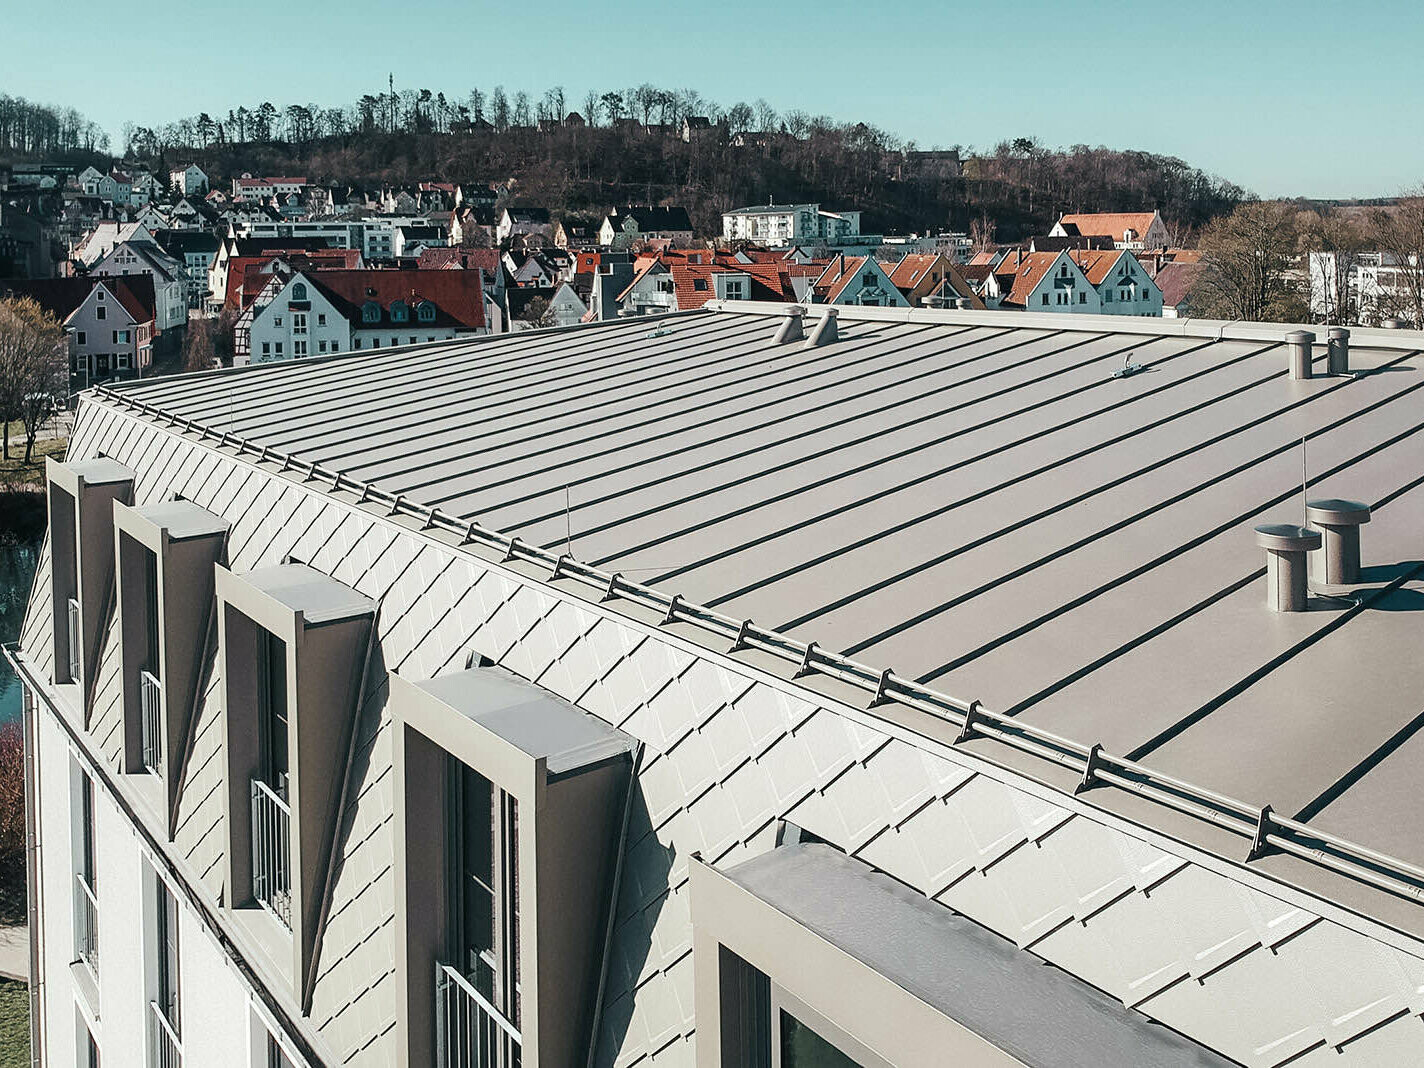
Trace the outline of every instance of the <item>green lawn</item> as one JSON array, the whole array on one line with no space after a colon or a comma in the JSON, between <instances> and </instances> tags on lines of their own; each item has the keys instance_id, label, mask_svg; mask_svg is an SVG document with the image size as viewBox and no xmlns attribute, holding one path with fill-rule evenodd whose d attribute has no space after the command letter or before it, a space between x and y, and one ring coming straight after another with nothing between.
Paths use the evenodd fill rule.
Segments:
<instances>
[{"instance_id":1,"label":"green lawn","mask_svg":"<svg viewBox=\"0 0 1424 1068\"><path fill-rule=\"evenodd\" d=\"M0 979L0 1068L29 1068L30 1061L29 1044L29 996L28 987L21 983Z\"/></svg>"}]
</instances>

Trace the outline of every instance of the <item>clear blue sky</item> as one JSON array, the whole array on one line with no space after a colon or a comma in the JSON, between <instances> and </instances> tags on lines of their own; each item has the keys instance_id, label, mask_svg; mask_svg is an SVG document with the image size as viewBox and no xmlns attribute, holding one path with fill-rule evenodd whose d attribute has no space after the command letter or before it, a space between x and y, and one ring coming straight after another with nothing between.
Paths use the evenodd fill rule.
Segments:
<instances>
[{"instance_id":1,"label":"clear blue sky","mask_svg":"<svg viewBox=\"0 0 1424 1068\"><path fill-rule=\"evenodd\" d=\"M0 91L80 109L117 137L125 120L151 125L206 110L216 116L239 104L309 102L340 106L384 87L388 69L400 88L426 87L462 99L473 86L531 90L562 83L573 107L588 88L643 83L694 88L725 105L763 97L775 107L873 123L927 147L960 144L986 148L999 139L1034 134L1050 145L1097 144L1172 154L1266 195L1380 196L1424 183L1424 83L1419 74L1424 8L1420 0L1120 2L1053 0L895 5L883 2L788 4L726 0L719 4L651 6L544 0L536 4L419 0L394 5L384 0L258 0L207 7L118 9L92 0L46 5L0 0L6 37Z\"/></svg>"}]
</instances>

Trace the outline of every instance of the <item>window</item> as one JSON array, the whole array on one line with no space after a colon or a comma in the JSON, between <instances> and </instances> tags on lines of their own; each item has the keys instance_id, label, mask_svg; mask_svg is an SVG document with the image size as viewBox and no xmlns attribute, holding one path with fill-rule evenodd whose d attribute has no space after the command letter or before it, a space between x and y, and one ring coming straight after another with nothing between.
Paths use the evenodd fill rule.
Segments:
<instances>
[{"instance_id":1,"label":"window","mask_svg":"<svg viewBox=\"0 0 1424 1068\"><path fill-rule=\"evenodd\" d=\"M396 738L396 834L398 986L407 991L408 1012L403 1022L403 1064L436 1064L432 1039L450 1029L475 1035L492 1056L476 1060L455 1057L442 1063L450 1068L509 1068L519 1063L521 1048L537 1048L540 1063L566 1064L579 1060L578 1037L557 1022L575 1017L597 988L612 851L601 844L611 841L630 769L631 739L533 683L491 666L475 667L419 683L392 675L391 705ZM530 729L568 758L553 776L547 762L519 747L505 714L517 711L520 737ZM570 834L597 846L576 857L574 851L541 849L536 844L548 833ZM538 939L536 919L546 909L559 917L560 939ZM523 987L521 976L560 974L559 986ZM595 890L576 902L560 901L558 887L575 885ZM474 732L449 730L452 723L473 726ZM537 1036L522 1029L538 1019ZM525 999L539 997L537 1013Z\"/></svg>"},{"instance_id":2,"label":"window","mask_svg":"<svg viewBox=\"0 0 1424 1068\"><path fill-rule=\"evenodd\" d=\"M96 309L96 318L100 321L106 320L107 316L107 308L104 306L98 306Z\"/></svg>"},{"instance_id":3,"label":"window","mask_svg":"<svg viewBox=\"0 0 1424 1068\"><path fill-rule=\"evenodd\" d=\"M270 343L264 341L261 345L261 353L264 357L270 355Z\"/></svg>"},{"instance_id":4,"label":"window","mask_svg":"<svg viewBox=\"0 0 1424 1068\"><path fill-rule=\"evenodd\" d=\"M326 326L326 317L325 313L318 313L317 318L317 322L318 326Z\"/></svg>"},{"instance_id":5,"label":"window","mask_svg":"<svg viewBox=\"0 0 1424 1068\"><path fill-rule=\"evenodd\" d=\"M1044 306L1047 306L1049 303L1049 294L1045 293L1042 296L1041 301Z\"/></svg>"},{"instance_id":6,"label":"window","mask_svg":"<svg viewBox=\"0 0 1424 1068\"><path fill-rule=\"evenodd\" d=\"M274 343L275 345L275 355L279 357L283 355L284 345L283 341L278 341Z\"/></svg>"},{"instance_id":7,"label":"window","mask_svg":"<svg viewBox=\"0 0 1424 1068\"><path fill-rule=\"evenodd\" d=\"M75 924L74 929L76 958L87 966L92 974L97 976L99 960L99 923L97 895L97 866L93 790L93 779L76 764L78 824L75 844Z\"/></svg>"},{"instance_id":8,"label":"window","mask_svg":"<svg viewBox=\"0 0 1424 1068\"><path fill-rule=\"evenodd\" d=\"M1105 303L1111 303L1113 300L1113 291L1109 289L1104 291L1103 298Z\"/></svg>"},{"instance_id":9,"label":"window","mask_svg":"<svg viewBox=\"0 0 1424 1068\"><path fill-rule=\"evenodd\" d=\"M126 330L113 331L113 344L128 344L130 340L130 331Z\"/></svg>"},{"instance_id":10,"label":"window","mask_svg":"<svg viewBox=\"0 0 1424 1068\"><path fill-rule=\"evenodd\" d=\"M278 328L282 327L283 323L282 317L278 316L273 316L273 325Z\"/></svg>"},{"instance_id":11,"label":"window","mask_svg":"<svg viewBox=\"0 0 1424 1068\"><path fill-rule=\"evenodd\" d=\"M154 964L153 996L149 1003L149 1028L151 1064L156 1068L178 1068L182 1061L181 1042L181 1015L179 929L179 916L176 898L165 883L155 876L153 880L154 892L154 920L152 952Z\"/></svg>"},{"instance_id":12,"label":"window","mask_svg":"<svg viewBox=\"0 0 1424 1068\"><path fill-rule=\"evenodd\" d=\"M390 316L392 322L403 323L408 321L409 317L409 312L408 305L403 301L398 300L393 302L390 307Z\"/></svg>"},{"instance_id":13,"label":"window","mask_svg":"<svg viewBox=\"0 0 1424 1068\"><path fill-rule=\"evenodd\" d=\"M86 332L84 331L77 331L76 336L77 344L84 345L87 343Z\"/></svg>"},{"instance_id":14,"label":"window","mask_svg":"<svg viewBox=\"0 0 1424 1068\"><path fill-rule=\"evenodd\" d=\"M434 304L428 301L422 301L417 307L417 315L418 321L425 323L434 323L436 316L436 309Z\"/></svg>"},{"instance_id":15,"label":"window","mask_svg":"<svg viewBox=\"0 0 1424 1068\"><path fill-rule=\"evenodd\" d=\"M301 335L307 333L307 317L305 313L301 312L294 312L292 315L292 323L291 330L294 335Z\"/></svg>"},{"instance_id":16,"label":"window","mask_svg":"<svg viewBox=\"0 0 1424 1068\"><path fill-rule=\"evenodd\" d=\"M381 318L381 310L379 305L372 301L368 301L363 304L362 313L362 321L365 323L378 323Z\"/></svg>"},{"instance_id":17,"label":"window","mask_svg":"<svg viewBox=\"0 0 1424 1068\"><path fill-rule=\"evenodd\" d=\"M1078 304L1086 304L1086 292L1081 290L1078 294Z\"/></svg>"},{"instance_id":18,"label":"window","mask_svg":"<svg viewBox=\"0 0 1424 1068\"><path fill-rule=\"evenodd\" d=\"M292 294L292 300L297 301L304 301L308 300L307 287L302 283L298 282L293 285Z\"/></svg>"},{"instance_id":19,"label":"window","mask_svg":"<svg viewBox=\"0 0 1424 1068\"><path fill-rule=\"evenodd\" d=\"M415 344L418 340L416 336L411 336L407 339L409 344Z\"/></svg>"},{"instance_id":20,"label":"window","mask_svg":"<svg viewBox=\"0 0 1424 1068\"><path fill-rule=\"evenodd\" d=\"M319 354L324 354L327 350L327 342L324 340L319 340L318 345L318 350Z\"/></svg>"},{"instance_id":21,"label":"window","mask_svg":"<svg viewBox=\"0 0 1424 1068\"><path fill-rule=\"evenodd\" d=\"M353 339L353 347L358 350L361 349L362 345L361 338L357 337Z\"/></svg>"},{"instance_id":22,"label":"window","mask_svg":"<svg viewBox=\"0 0 1424 1068\"><path fill-rule=\"evenodd\" d=\"M294 340L293 345L293 355L297 357L305 357L308 353L308 342L305 340Z\"/></svg>"}]
</instances>

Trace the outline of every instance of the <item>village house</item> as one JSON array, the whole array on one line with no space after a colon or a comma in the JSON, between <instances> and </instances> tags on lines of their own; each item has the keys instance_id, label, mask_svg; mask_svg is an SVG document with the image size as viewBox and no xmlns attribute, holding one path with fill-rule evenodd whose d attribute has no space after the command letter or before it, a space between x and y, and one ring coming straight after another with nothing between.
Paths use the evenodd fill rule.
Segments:
<instances>
[{"instance_id":1,"label":"village house","mask_svg":"<svg viewBox=\"0 0 1424 1068\"><path fill-rule=\"evenodd\" d=\"M250 328L250 361L257 364L358 349L391 348L487 332L479 271L451 270L366 270L296 271L253 316Z\"/></svg>"},{"instance_id":2,"label":"village house","mask_svg":"<svg viewBox=\"0 0 1424 1068\"><path fill-rule=\"evenodd\" d=\"M967 301L967 307L984 310L984 304L950 258L942 254L909 253L887 269L892 281L912 307L923 306L957 307L961 301Z\"/></svg>"},{"instance_id":3,"label":"village house","mask_svg":"<svg viewBox=\"0 0 1424 1068\"><path fill-rule=\"evenodd\" d=\"M77 390L102 381L138 375L151 366L155 318L153 280L144 274L125 277L41 279L22 281L0 279L0 296L32 297L64 327L69 336L71 390Z\"/></svg>"},{"instance_id":4,"label":"village house","mask_svg":"<svg viewBox=\"0 0 1424 1068\"><path fill-rule=\"evenodd\" d=\"M1050 231L1050 237L1099 237L1111 239L1115 248L1136 251L1165 248L1171 243L1169 233L1159 211L1148 212L1064 214Z\"/></svg>"},{"instance_id":5,"label":"village house","mask_svg":"<svg viewBox=\"0 0 1424 1068\"><path fill-rule=\"evenodd\" d=\"M169 173L169 186L177 196L182 197L207 194L210 184L207 174L195 163L190 163L172 169Z\"/></svg>"},{"instance_id":6,"label":"village house","mask_svg":"<svg viewBox=\"0 0 1424 1068\"><path fill-rule=\"evenodd\" d=\"M616 208L605 215L598 231L597 240L599 245L619 250L628 249L640 243L661 241L671 245L685 245L691 242L693 234L692 224L684 207L629 206L620 211Z\"/></svg>"},{"instance_id":7,"label":"village house","mask_svg":"<svg viewBox=\"0 0 1424 1068\"><path fill-rule=\"evenodd\" d=\"M813 301L819 304L891 307L911 307L910 303L880 263L870 256L854 256L836 255L812 284Z\"/></svg>"},{"instance_id":8,"label":"village house","mask_svg":"<svg viewBox=\"0 0 1424 1068\"><path fill-rule=\"evenodd\" d=\"M91 268L90 275L109 276L147 275L152 278L156 305L155 335L161 339L166 332L184 329L188 320L190 281L183 263L168 254L153 240L129 239L117 245Z\"/></svg>"},{"instance_id":9,"label":"village house","mask_svg":"<svg viewBox=\"0 0 1424 1068\"><path fill-rule=\"evenodd\" d=\"M549 212L542 208L511 208L507 207L500 212L495 231L496 242L501 244L513 237L542 237L547 238L551 236L551 222Z\"/></svg>"}]
</instances>

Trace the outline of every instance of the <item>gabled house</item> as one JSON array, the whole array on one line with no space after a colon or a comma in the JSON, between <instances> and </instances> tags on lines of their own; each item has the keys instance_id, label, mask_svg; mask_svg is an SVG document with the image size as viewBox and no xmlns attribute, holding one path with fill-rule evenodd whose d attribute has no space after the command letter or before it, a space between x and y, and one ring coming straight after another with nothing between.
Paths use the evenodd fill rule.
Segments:
<instances>
[{"instance_id":1,"label":"gabled house","mask_svg":"<svg viewBox=\"0 0 1424 1068\"><path fill-rule=\"evenodd\" d=\"M1104 237L1113 240L1115 248L1136 251L1168 247L1170 240L1168 230L1158 211L1152 212L1063 214L1050 232L1051 237Z\"/></svg>"},{"instance_id":2,"label":"gabled house","mask_svg":"<svg viewBox=\"0 0 1424 1068\"><path fill-rule=\"evenodd\" d=\"M391 348L488 332L479 271L454 270L365 270L345 271L296 270L274 293L260 297L249 328L251 362L269 362L360 349Z\"/></svg>"},{"instance_id":3,"label":"gabled house","mask_svg":"<svg viewBox=\"0 0 1424 1068\"><path fill-rule=\"evenodd\" d=\"M1067 251L1028 253L1014 250L1002 259L993 272L1003 293L998 306L1007 310L1042 312L1095 314L1101 310L1102 301L1099 293Z\"/></svg>"},{"instance_id":4,"label":"gabled house","mask_svg":"<svg viewBox=\"0 0 1424 1068\"><path fill-rule=\"evenodd\" d=\"M912 307L925 305L942 306L953 306L952 302L967 300L973 308L984 310L984 304L961 273L959 267L943 254L909 253L887 270L892 281Z\"/></svg>"},{"instance_id":5,"label":"gabled house","mask_svg":"<svg viewBox=\"0 0 1424 1068\"><path fill-rule=\"evenodd\" d=\"M1162 291L1133 253L1123 250L1109 251L1074 251L1066 253L1081 270L1089 283L1096 289L1100 303L1100 312L1107 314L1162 317L1164 303Z\"/></svg>"},{"instance_id":6,"label":"gabled house","mask_svg":"<svg viewBox=\"0 0 1424 1068\"><path fill-rule=\"evenodd\" d=\"M155 315L153 286L150 278L142 275L113 278L92 277L26 280L0 280L0 296L31 297L64 326L69 338L71 391L117 377L122 378L138 375L151 365Z\"/></svg>"},{"instance_id":7,"label":"gabled house","mask_svg":"<svg viewBox=\"0 0 1424 1068\"><path fill-rule=\"evenodd\" d=\"M511 208L507 207L500 212L495 231L496 241L502 243L515 236L529 236L547 237L551 236L551 223L549 211L542 208Z\"/></svg>"},{"instance_id":8,"label":"gabled house","mask_svg":"<svg viewBox=\"0 0 1424 1068\"><path fill-rule=\"evenodd\" d=\"M202 229L167 229L154 232L158 245L173 258L183 263L187 278L189 307L193 309L201 308L208 291L209 274L221 244L216 236Z\"/></svg>"},{"instance_id":9,"label":"gabled house","mask_svg":"<svg viewBox=\"0 0 1424 1068\"><path fill-rule=\"evenodd\" d=\"M885 270L873 257L837 255L812 284L813 301L821 304L896 307L910 307L910 303Z\"/></svg>"},{"instance_id":10,"label":"gabled house","mask_svg":"<svg viewBox=\"0 0 1424 1068\"><path fill-rule=\"evenodd\" d=\"M681 207L628 206L621 211L615 208L605 216L599 228L597 238L600 245L620 250L629 248L638 243L661 241L676 245L684 245L692 240L693 228L686 210Z\"/></svg>"},{"instance_id":11,"label":"gabled house","mask_svg":"<svg viewBox=\"0 0 1424 1068\"><path fill-rule=\"evenodd\" d=\"M190 281L183 263L168 254L153 240L130 239L119 244L91 268L91 275L112 276L149 275L152 279L156 303L156 333L160 336L166 331L185 327L188 319Z\"/></svg>"},{"instance_id":12,"label":"gabled house","mask_svg":"<svg viewBox=\"0 0 1424 1068\"><path fill-rule=\"evenodd\" d=\"M195 163L190 163L174 168L169 173L169 185L176 195L182 197L205 194L209 188L209 179L205 172Z\"/></svg>"}]
</instances>

